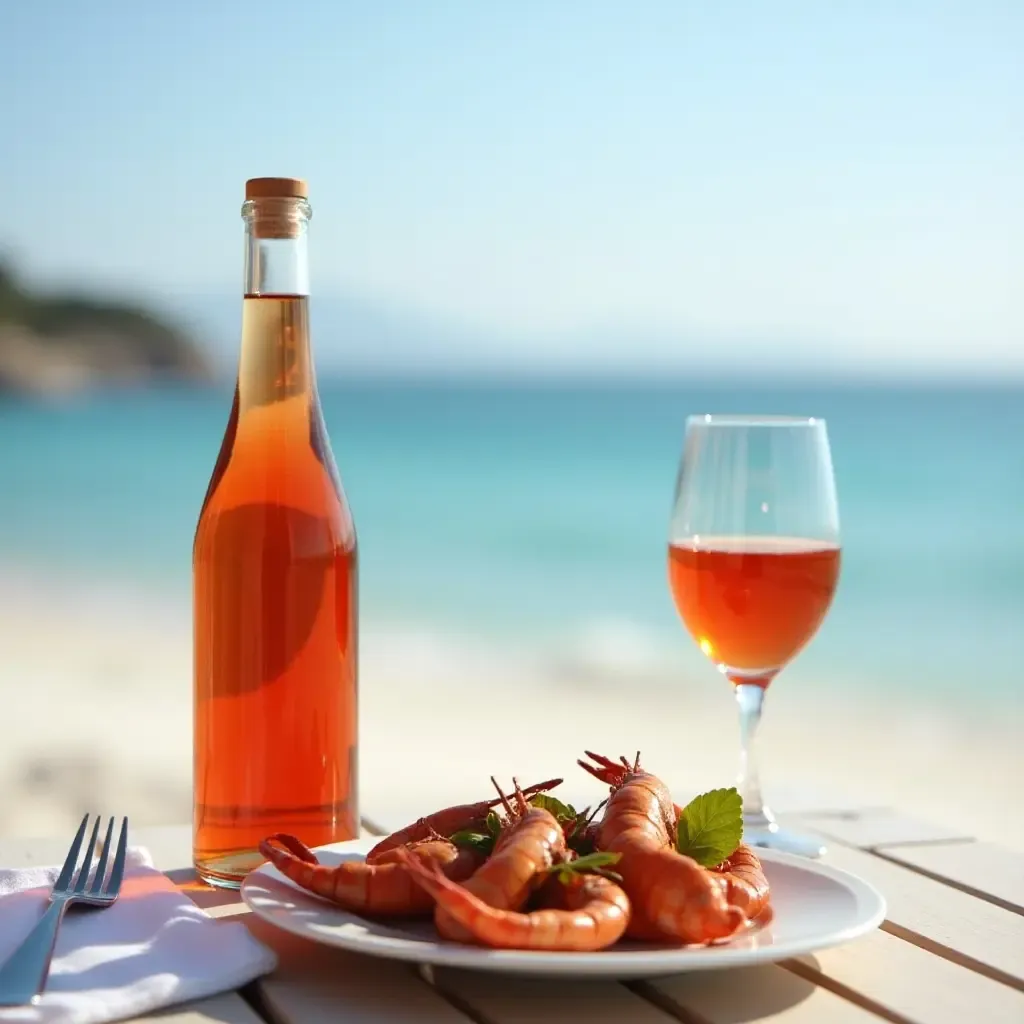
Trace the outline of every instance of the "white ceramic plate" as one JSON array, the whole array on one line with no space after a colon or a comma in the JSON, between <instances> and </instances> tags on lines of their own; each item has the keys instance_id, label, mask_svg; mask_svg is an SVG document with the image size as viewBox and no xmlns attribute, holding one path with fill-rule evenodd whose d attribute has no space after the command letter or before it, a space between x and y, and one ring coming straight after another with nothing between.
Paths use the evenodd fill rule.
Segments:
<instances>
[{"instance_id":1,"label":"white ceramic plate","mask_svg":"<svg viewBox=\"0 0 1024 1024\"><path fill-rule=\"evenodd\" d=\"M268 863L250 873L241 886L241 897L254 913L284 930L318 942L366 954L430 965L527 975L590 976L631 979L776 961L844 943L879 927L887 907L880 893L861 879L823 863L769 850L757 850L773 892L771 922L724 945L696 948L674 948L622 941L610 949L591 953L497 950L445 941L438 936L431 921L383 922L359 917L297 887ZM377 840L363 839L316 849L318 859L329 866L350 858L361 860Z\"/></svg>"}]
</instances>

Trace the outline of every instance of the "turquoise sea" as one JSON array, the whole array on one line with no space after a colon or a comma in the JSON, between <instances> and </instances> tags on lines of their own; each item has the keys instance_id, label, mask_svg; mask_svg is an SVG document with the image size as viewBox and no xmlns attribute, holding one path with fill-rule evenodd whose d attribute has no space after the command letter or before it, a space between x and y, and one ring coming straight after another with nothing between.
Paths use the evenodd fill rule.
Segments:
<instances>
[{"instance_id":1,"label":"turquoise sea","mask_svg":"<svg viewBox=\"0 0 1024 1024\"><path fill-rule=\"evenodd\" d=\"M822 631L798 660L801 675L831 685L934 699L1022 705L1018 671L1024 662L1024 387L761 386L666 380L648 383L320 382L330 437L360 534L362 620L369 625L398 626L552 651L614 639L622 647L666 651L691 643L677 619L667 590L665 562L669 508L686 415L701 412L793 413L826 417L839 491L844 553L840 590ZM231 392L225 388L109 392L49 403L0 401L0 566L61 581L125 583L188 609L192 531L227 418Z\"/></svg>"}]
</instances>

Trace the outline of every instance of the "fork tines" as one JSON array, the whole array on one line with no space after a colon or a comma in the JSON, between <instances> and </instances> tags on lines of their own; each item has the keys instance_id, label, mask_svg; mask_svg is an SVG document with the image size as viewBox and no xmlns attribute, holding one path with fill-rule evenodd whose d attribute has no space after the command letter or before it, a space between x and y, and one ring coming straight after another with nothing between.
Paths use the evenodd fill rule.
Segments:
<instances>
[{"instance_id":1,"label":"fork tines","mask_svg":"<svg viewBox=\"0 0 1024 1024\"><path fill-rule=\"evenodd\" d=\"M92 896L115 896L119 890L124 870L127 840L128 819L123 816L112 863L110 863L110 852L115 820L112 816L108 821L102 847L98 843L101 817L97 816L79 869L72 885L72 877L78 864L83 841L91 815L87 813L83 818L59 876L54 886L54 892L70 892ZM98 851L99 858L93 870L93 861ZM110 867L108 876L108 862Z\"/></svg>"}]
</instances>

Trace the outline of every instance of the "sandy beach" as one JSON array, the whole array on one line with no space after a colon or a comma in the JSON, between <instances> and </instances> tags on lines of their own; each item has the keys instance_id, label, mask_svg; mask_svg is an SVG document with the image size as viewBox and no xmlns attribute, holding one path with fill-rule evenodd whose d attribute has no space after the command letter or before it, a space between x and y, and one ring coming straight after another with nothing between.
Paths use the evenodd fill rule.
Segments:
<instances>
[{"instance_id":1,"label":"sandy beach","mask_svg":"<svg viewBox=\"0 0 1024 1024\"><path fill-rule=\"evenodd\" d=\"M488 778L565 776L564 794L584 802L600 797L602 790L573 764L585 748L616 754L643 751L645 763L684 796L733 782L737 739L734 704L728 687L709 672L695 672L681 650L679 664L631 663L627 652L593 651L574 660L532 659L460 639L368 626L361 637L360 785L362 812L401 822L447 801L477 798L489 789ZM191 628L188 610L119 588L75 589L7 573L0 577L0 647L4 661L5 697L0 715L0 834L30 836L68 832L86 810L127 814L138 824L186 823L191 813ZM1012 812L1021 775L1020 717L915 703L868 703L855 686L787 687L782 679L769 695L760 746L764 787L779 806L824 810L855 804L898 807L920 817L955 823L981 838L1024 849L1024 818Z\"/></svg>"}]
</instances>

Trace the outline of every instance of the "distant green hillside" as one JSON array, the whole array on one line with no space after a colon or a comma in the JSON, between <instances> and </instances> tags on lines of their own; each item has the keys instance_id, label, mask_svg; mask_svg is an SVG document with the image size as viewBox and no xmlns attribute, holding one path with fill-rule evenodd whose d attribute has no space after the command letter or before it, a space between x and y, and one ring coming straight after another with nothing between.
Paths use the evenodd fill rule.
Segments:
<instances>
[{"instance_id":1,"label":"distant green hillside","mask_svg":"<svg viewBox=\"0 0 1024 1024\"><path fill-rule=\"evenodd\" d=\"M211 377L212 367L192 338L150 312L127 303L74 294L35 294L20 284L10 267L0 263L0 391L39 393L74 390L106 383L141 383L158 378L205 380Z\"/></svg>"}]
</instances>

